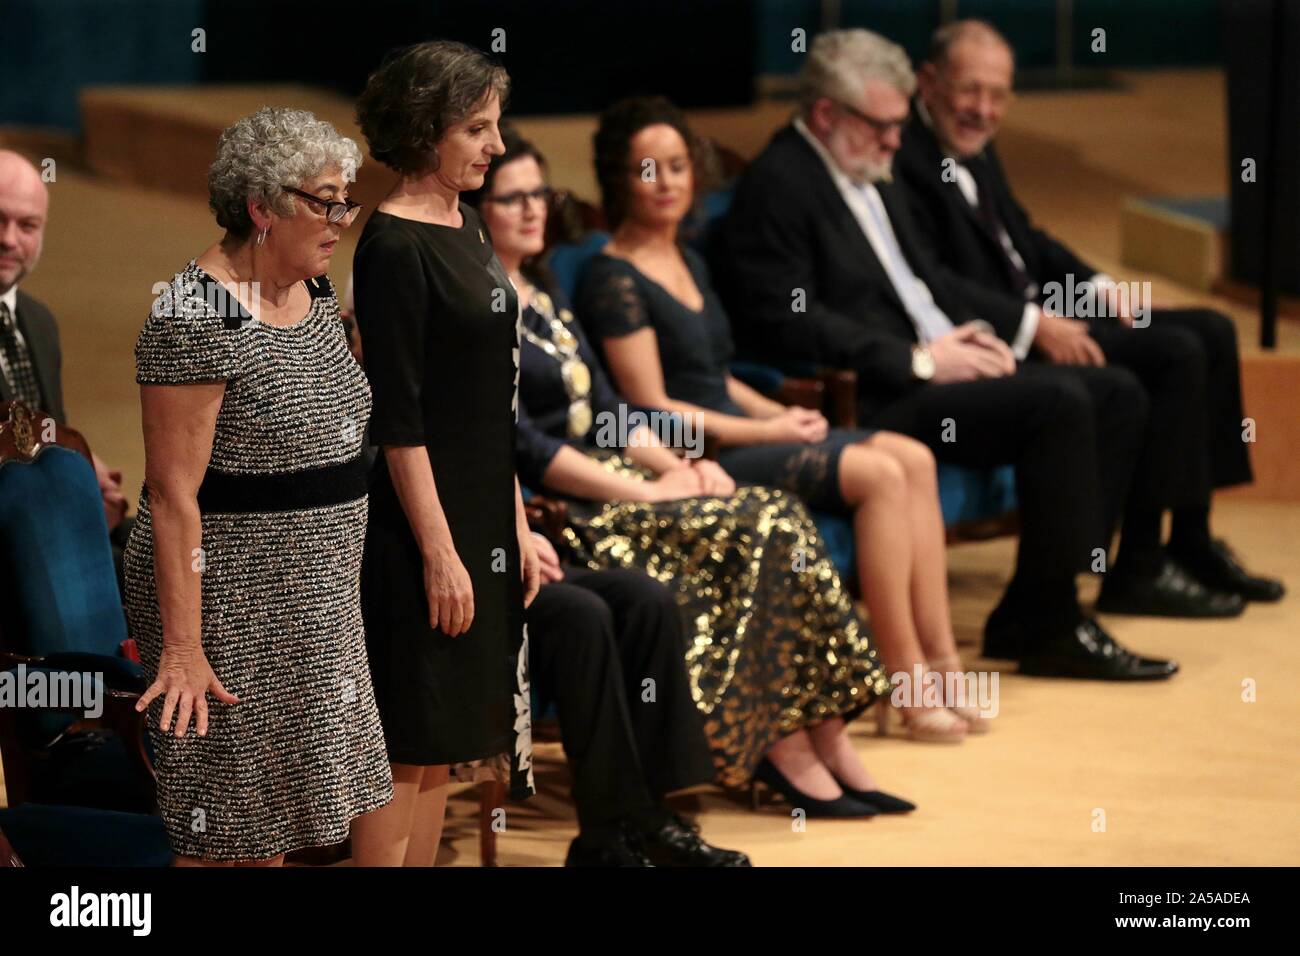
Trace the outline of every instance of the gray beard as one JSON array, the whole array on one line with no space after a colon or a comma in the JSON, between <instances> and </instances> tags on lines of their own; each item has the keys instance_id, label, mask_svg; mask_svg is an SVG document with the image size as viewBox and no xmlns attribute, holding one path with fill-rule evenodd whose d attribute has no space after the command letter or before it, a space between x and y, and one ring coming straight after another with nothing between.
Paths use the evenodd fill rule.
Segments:
<instances>
[{"instance_id":1,"label":"gray beard","mask_svg":"<svg viewBox=\"0 0 1300 956\"><path fill-rule=\"evenodd\" d=\"M866 180L871 183L892 183L893 179L892 172L892 160L882 165L870 164L866 171Z\"/></svg>"}]
</instances>

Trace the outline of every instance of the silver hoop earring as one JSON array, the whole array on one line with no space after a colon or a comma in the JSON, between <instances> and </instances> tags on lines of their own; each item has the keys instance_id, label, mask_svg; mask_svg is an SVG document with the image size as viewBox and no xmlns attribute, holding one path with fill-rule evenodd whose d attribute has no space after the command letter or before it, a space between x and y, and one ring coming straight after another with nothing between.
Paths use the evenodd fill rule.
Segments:
<instances>
[{"instance_id":1,"label":"silver hoop earring","mask_svg":"<svg viewBox=\"0 0 1300 956\"><path fill-rule=\"evenodd\" d=\"M270 227L263 229L256 238L255 243L258 247L262 246L264 243Z\"/></svg>"}]
</instances>

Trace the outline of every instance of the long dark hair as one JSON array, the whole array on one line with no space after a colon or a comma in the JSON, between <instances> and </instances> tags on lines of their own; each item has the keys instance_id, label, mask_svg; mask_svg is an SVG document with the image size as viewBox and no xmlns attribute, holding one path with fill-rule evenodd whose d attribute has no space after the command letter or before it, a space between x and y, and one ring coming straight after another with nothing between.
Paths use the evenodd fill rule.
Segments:
<instances>
[{"instance_id":1,"label":"long dark hair","mask_svg":"<svg viewBox=\"0 0 1300 956\"><path fill-rule=\"evenodd\" d=\"M541 253L527 258L521 264L521 273L537 287L553 294L557 284L545 262L547 252L554 243L575 241L581 235L581 225L574 210L560 196L560 201L552 204L548 209L545 247ZM479 189L461 193L461 200L476 209L481 209L482 203L491 193L496 176L502 167L516 160L532 157L541 169L544 177L548 174L546 158L535 145L523 137L513 125L504 122L499 129L506 152L493 158L485 175L483 184Z\"/></svg>"}]
</instances>

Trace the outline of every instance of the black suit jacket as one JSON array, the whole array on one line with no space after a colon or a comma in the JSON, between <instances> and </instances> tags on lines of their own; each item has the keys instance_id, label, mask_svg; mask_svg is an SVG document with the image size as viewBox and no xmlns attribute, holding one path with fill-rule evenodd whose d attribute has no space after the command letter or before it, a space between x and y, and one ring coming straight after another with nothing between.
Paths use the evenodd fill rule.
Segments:
<instances>
[{"instance_id":1,"label":"black suit jacket","mask_svg":"<svg viewBox=\"0 0 1300 956\"><path fill-rule=\"evenodd\" d=\"M791 125L781 129L742 176L714 247L714 268L742 355L777 364L798 361L857 370L860 394L868 406L890 400L920 385L911 374L911 350L917 340L915 328L873 249L818 154ZM956 325L975 317L938 270L933 254L911 223L907 202L897 185L877 184L900 244L915 274L928 284L937 304Z\"/></svg>"},{"instance_id":2,"label":"black suit jacket","mask_svg":"<svg viewBox=\"0 0 1300 956\"><path fill-rule=\"evenodd\" d=\"M46 307L20 289L17 294L16 322L31 356L42 397L43 411L53 415L59 424L66 423L61 380L61 352L57 325L52 315ZM0 373L0 401L12 400L9 384L4 375Z\"/></svg>"},{"instance_id":3,"label":"black suit jacket","mask_svg":"<svg viewBox=\"0 0 1300 956\"><path fill-rule=\"evenodd\" d=\"M895 176L905 185L914 222L934 246L949 282L962 290L974 307L1000 329L1013 320L1018 325L1026 303L1006 268L1006 254L1000 242L963 195L955 179L944 180L943 155L934 132L914 109L894 164ZM1050 282L1065 283L1067 274L1073 274L1076 285L1097 272L1052 236L1034 226L1024 209L1016 201L992 143L975 162L984 162L984 180L992 194L994 205L1031 279L1039 286L1038 303L1042 302L1044 287Z\"/></svg>"}]
</instances>

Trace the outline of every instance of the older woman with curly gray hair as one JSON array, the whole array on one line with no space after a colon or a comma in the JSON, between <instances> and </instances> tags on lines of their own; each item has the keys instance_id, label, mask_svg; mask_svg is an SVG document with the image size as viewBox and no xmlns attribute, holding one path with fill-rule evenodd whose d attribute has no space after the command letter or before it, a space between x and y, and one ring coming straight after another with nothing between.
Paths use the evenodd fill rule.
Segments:
<instances>
[{"instance_id":1,"label":"older woman with curly gray hair","mask_svg":"<svg viewBox=\"0 0 1300 956\"><path fill-rule=\"evenodd\" d=\"M150 685L138 706L149 707L160 806L178 865L277 865L290 849L341 842L354 819L390 802L394 790L368 668L359 600L359 571L368 510L362 443L372 401L366 378L348 351L335 295L325 274L340 234L360 208L346 194L362 157L357 145L306 111L265 107L223 131L209 175L209 201L224 235L162 287L136 344L147 475L126 557L127 610Z\"/></svg>"}]
</instances>

